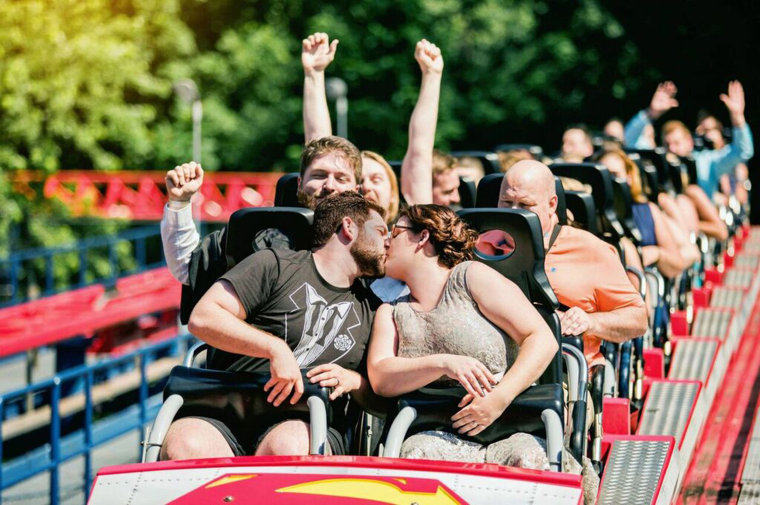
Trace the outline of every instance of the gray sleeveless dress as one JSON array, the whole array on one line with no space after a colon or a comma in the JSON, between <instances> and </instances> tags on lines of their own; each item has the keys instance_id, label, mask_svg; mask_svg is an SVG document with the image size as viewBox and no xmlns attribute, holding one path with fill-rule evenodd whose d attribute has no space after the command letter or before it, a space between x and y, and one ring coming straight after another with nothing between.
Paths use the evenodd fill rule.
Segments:
<instances>
[{"instance_id":1,"label":"gray sleeveless dress","mask_svg":"<svg viewBox=\"0 0 760 505\"><path fill-rule=\"evenodd\" d=\"M409 302L400 301L394 305L393 315L399 337L398 356L407 357L418 357L441 353L471 356L482 362L499 380L515 361L518 350L516 343L498 327L491 323L479 310L466 285L466 273L471 261L461 263L453 268L438 305L429 312L421 312L414 309ZM427 431L413 435L402 444L401 457L409 458L471 462L487 462L505 465L548 470L549 466L542 440L527 434L515 434L507 439L485 446L458 438L455 434L436 431ZM433 384L456 384L455 380L443 376Z\"/></svg>"}]
</instances>

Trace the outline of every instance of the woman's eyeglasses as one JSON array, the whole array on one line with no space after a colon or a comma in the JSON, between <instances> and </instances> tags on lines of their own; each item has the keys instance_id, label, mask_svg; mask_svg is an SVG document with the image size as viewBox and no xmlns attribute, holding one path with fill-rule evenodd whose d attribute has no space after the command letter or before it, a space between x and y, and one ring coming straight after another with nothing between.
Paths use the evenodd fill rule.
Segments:
<instances>
[{"instance_id":1,"label":"woman's eyeglasses","mask_svg":"<svg viewBox=\"0 0 760 505\"><path fill-rule=\"evenodd\" d=\"M410 226L398 225L395 224L391 227L390 238L395 238L404 230L411 230L414 228Z\"/></svg>"}]
</instances>

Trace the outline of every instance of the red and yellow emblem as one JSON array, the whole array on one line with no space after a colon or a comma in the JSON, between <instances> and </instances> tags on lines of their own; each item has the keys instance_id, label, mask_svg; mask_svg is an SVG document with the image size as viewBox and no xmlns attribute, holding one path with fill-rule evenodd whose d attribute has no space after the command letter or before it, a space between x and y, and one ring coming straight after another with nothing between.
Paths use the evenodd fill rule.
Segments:
<instances>
[{"instance_id":1,"label":"red and yellow emblem","mask_svg":"<svg viewBox=\"0 0 760 505\"><path fill-rule=\"evenodd\" d=\"M241 504L245 503L289 505L307 504L312 505L386 504L421 505L466 505L467 503L441 482L433 479L413 478L402 478L379 476L333 476L313 474L227 474L172 501L170 505L221 504Z\"/></svg>"}]
</instances>

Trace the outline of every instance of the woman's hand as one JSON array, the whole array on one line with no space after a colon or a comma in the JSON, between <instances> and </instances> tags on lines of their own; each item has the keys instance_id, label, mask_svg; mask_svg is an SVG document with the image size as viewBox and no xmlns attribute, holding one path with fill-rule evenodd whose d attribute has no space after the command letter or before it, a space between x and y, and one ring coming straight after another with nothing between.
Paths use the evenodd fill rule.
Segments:
<instances>
[{"instance_id":1,"label":"woman's hand","mask_svg":"<svg viewBox=\"0 0 760 505\"><path fill-rule=\"evenodd\" d=\"M320 365L310 370L306 374L312 384L317 383L322 387L330 387L334 389L329 396L329 400L334 400L343 394L358 390L361 386L362 378L360 374L354 371L346 369L336 364L331 364Z\"/></svg>"},{"instance_id":2,"label":"woman's hand","mask_svg":"<svg viewBox=\"0 0 760 505\"><path fill-rule=\"evenodd\" d=\"M453 355L444 355L444 366L447 376L459 382L470 395L483 397L488 392L492 391L492 386L498 383L488 368L478 360L469 356Z\"/></svg>"},{"instance_id":3,"label":"woman's hand","mask_svg":"<svg viewBox=\"0 0 760 505\"><path fill-rule=\"evenodd\" d=\"M493 423L504 411L511 402L505 400L502 395L492 392L482 397L469 394L464 397L458 406L463 408L452 417L452 424L453 428L457 429L459 434L471 436L477 435Z\"/></svg>"}]
</instances>

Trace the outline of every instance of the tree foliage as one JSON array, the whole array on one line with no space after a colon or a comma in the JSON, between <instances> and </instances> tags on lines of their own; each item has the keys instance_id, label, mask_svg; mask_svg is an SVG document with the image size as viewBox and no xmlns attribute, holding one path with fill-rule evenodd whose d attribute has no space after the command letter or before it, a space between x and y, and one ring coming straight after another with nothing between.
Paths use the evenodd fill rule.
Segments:
<instances>
[{"instance_id":1,"label":"tree foliage","mask_svg":"<svg viewBox=\"0 0 760 505\"><path fill-rule=\"evenodd\" d=\"M359 147L379 151L391 159L399 159L406 149L407 124L418 93L419 70L412 56L415 43L424 36L442 47L445 65L437 139L439 148L489 148L508 141L541 143L550 150L558 145L560 132L567 123L582 120L597 125L612 115L629 115L640 105L628 103L652 78L620 24L595 0L560 1L507 0L337 0L328 3L281 0L20 0L0 3L0 171L23 169L166 169L191 157L191 108L172 93L172 82L189 77L198 83L204 106L202 161L206 169L243 170L295 169L302 142L300 40L313 31L325 31L342 42L327 75L343 78L349 86L349 136ZM15 195L0 177L0 240L14 248L46 244L70 236L51 237L30 222L51 208ZM11 234L13 222L26 224Z\"/></svg>"}]
</instances>

